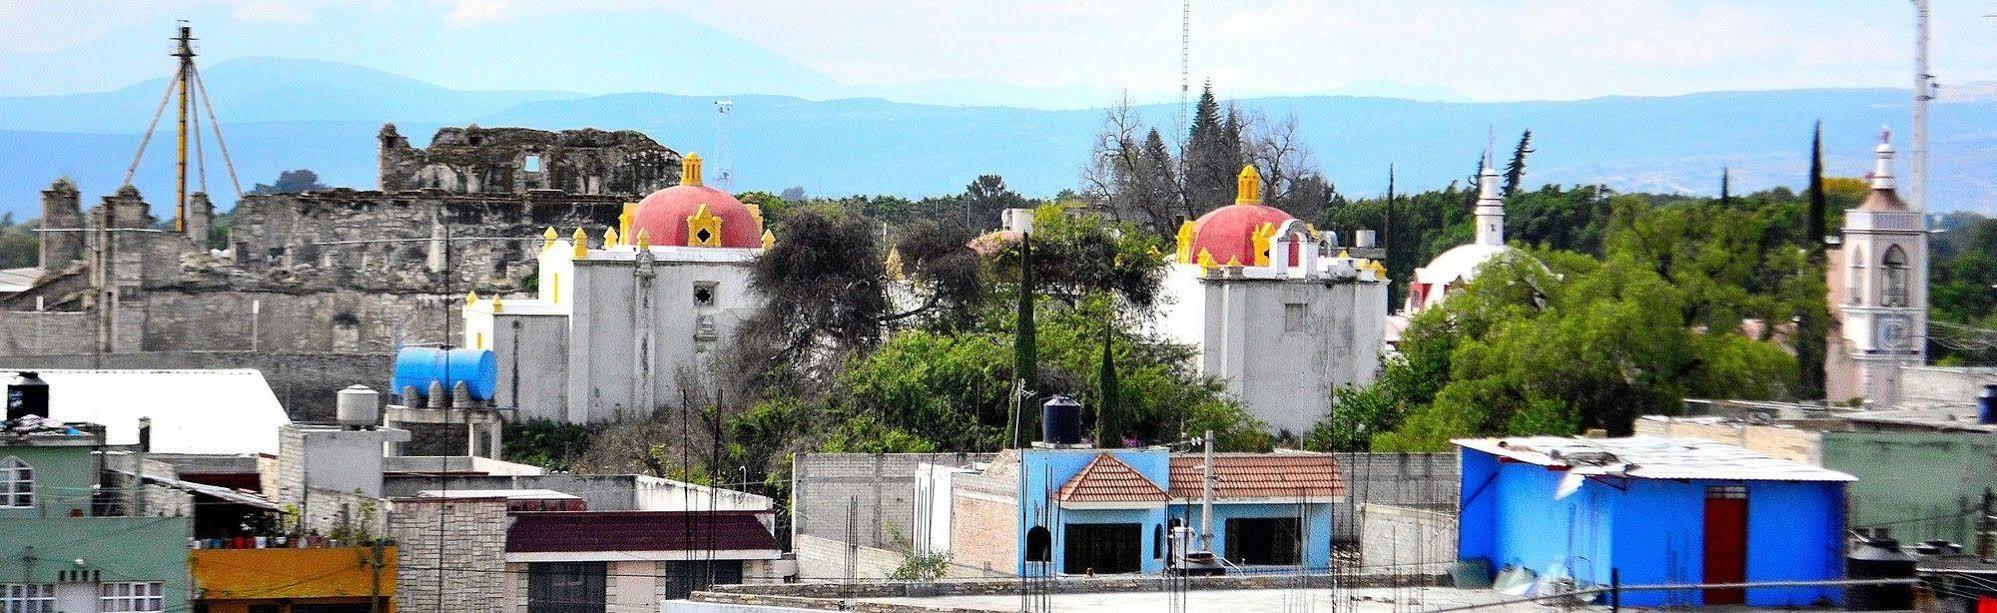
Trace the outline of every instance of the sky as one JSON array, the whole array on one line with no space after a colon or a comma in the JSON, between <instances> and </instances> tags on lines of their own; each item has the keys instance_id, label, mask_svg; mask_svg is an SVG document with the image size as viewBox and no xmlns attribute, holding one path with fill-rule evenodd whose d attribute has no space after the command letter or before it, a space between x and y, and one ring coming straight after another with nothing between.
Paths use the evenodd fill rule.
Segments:
<instances>
[{"instance_id":1,"label":"sky","mask_svg":"<svg viewBox=\"0 0 1997 613\"><path fill-rule=\"evenodd\" d=\"M319 59L368 66L458 89L560 90L589 94L641 91L690 94L773 93L817 98L919 92L923 97L980 102L979 92L996 87L1032 92L1048 106L1107 103L1124 91L1137 101L1171 101L1179 83L1180 3L1172 0L843 0L830 3L789 0L402 0L0 0L0 96L104 91L163 75L174 18L194 22L205 64L245 56ZM1193 0L1191 40L1193 82L1211 78L1225 96L1361 93L1478 101L1578 99L1609 95L1669 95L1703 91L1835 87L1903 87L1911 78L1912 8L1907 0L1420 0ZM1936 0L1934 70L1943 85L1997 79L1997 19L1985 18L1997 0Z\"/></svg>"}]
</instances>

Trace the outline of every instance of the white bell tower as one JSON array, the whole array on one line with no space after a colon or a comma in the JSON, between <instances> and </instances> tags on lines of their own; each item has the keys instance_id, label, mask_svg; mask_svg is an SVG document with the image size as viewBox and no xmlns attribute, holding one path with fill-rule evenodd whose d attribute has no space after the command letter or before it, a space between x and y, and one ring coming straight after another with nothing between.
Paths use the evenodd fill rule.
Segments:
<instances>
[{"instance_id":1,"label":"white bell tower","mask_svg":"<svg viewBox=\"0 0 1997 613\"><path fill-rule=\"evenodd\" d=\"M1898 196L1892 169L1893 151L1889 132L1883 132L1871 178L1872 191L1860 206L1846 212L1839 266L1844 295L1833 297L1841 314L1844 343L1858 372L1841 374L1859 381L1831 382L1829 387L1850 390L1879 406L1890 406L1899 399L1900 368L1924 364L1927 322L1927 281L1923 273L1928 255L1925 216Z\"/></svg>"}]
</instances>

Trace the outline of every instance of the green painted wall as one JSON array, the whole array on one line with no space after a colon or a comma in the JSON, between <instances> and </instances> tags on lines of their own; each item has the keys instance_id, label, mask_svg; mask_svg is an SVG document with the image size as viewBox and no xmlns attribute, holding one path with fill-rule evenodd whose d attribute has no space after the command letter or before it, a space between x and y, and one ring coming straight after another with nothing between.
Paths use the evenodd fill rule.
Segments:
<instances>
[{"instance_id":1,"label":"green painted wall","mask_svg":"<svg viewBox=\"0 0 1997 613\"><path fill-rule=\"evenodd\" d=\"M1969 547L1973 538L1973 513L1985 488L1997 488L1997 437L1988 434L1923 432L1826 432L1822 439L1823 466L1852 474L1860 479L1849 488L1850 527L1885 525L1902 544L1929 539L1946 539Z\"/></svg>"},{"instance_id":2,"label":"green painted wall","mask_svg":"<svg viewBox=\"0 0 1997 613\"><path fill-rule=\"evenodd\" d=\"M0 446L0 460L10 457L18 458L33 467L35 476L35 509L0 508L0 518L51 517L67 517L79 510L85 515L89 514L92 485L96 482L95 457L90 446Z\"/></svg>"},{"instance_id":3,"label":"green painted wall","mask_svg":"<svg viewBox=\"0 0 1997 613\"><path fill-rule=\"evenodd\" d=\"M17 457L35 468L35 509L0 509L0 582L58 583L63 571L94 571L101 582L162 582L167 611L185 610L190 597L188 554L192 523L189 517L90 517L92 485L96 482L96 460L91 445L39 445L29 446L0 446L0 458Z\"/></svg>"}]
</instances>

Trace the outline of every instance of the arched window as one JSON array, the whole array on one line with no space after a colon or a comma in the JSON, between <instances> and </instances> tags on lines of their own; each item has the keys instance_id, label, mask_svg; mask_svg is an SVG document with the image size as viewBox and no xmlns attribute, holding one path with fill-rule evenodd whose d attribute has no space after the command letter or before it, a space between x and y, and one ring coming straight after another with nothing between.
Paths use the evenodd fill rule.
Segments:
<instances>
[{"instance_id":1,"label":"arched window","mask_svg":"<svg viewBox=\"0 0 1997 613\"><path fill-rule=\"evenodd\" d=\"M1026 541L1026 562L1051 562L1051 532L1044 526L1036 526L1028 531Z\"/></svg>"},{"instance_id":2,"label":"arched window","mask_svg":"<svg viewBox=\"0 0 1997 613\"><path fill-rule=\"evenodd\" d=\"M16 457L8 457L0 461L0 508L30 508L34 506L34 469L28 464Z\"/></svg>"},{"instance_id":3,"label":"arched window","mask_svg":"<svg viewBox=\"0 0 1997 613\"><path fill-rule=\"evenodd\" d=\"M1847 289L1847 303L1855 305L1862 303L1865 292L1864 288L1868 258L1863 247L1859 245L1854 245L1849 255L1847 265L1848 270Z\"/></svg>"},{"instance_id":4,"label":"arched window","mask_svg":"<svg viewBox=\"0 0 1997 613\"><path fill-rule=\"evenodd\" d=\"M1881 275L1880 304L1886 307L1904 307L1909 305L1908 290L1908 257L1899 245L1890 246L1881 261Z\"/></svg>"}]
</instances>

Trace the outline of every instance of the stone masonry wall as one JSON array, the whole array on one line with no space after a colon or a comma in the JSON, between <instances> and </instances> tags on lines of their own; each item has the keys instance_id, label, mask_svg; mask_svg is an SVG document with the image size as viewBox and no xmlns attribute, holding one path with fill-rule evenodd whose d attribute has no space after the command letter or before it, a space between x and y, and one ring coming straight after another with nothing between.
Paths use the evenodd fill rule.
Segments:
<instances>
[{"instance_id":1,"label":"stone masonry wall","mask_svg":"<svg viewBox=\"0 0 1997 613\"><path fill-rule=\"evenodd\" d=\"M554 190L574 194L606 194L641 197L678 181L681 156L638 131L583 129L556 132L523 128L444 127L435 132L426 148L414 148L393 124L385 124L378 135L379 187L384 190L436 189L454 193L523 193L534 190Z\"/></svg>"},{"instance_id":2,"label":"stone masonry wall","mask_svg":"<svg viewBox=\"0 0 1997 613\"><path fill-rule=\"evenodd\" d=\"M452 500L405 498L394 500L389 519L389 535L397 541L397 609L409 611L497 611L504 608L506 591L505 538L507 526L506 504L503 499L464 499Z\"/></svg>"}]
</instances>

